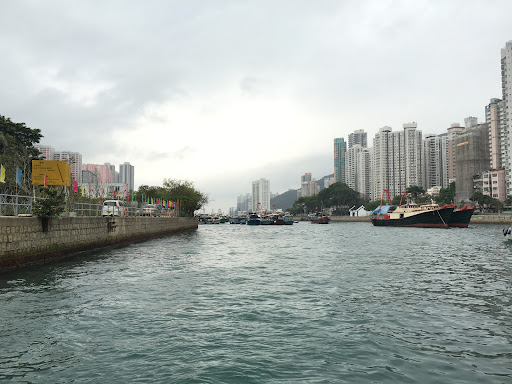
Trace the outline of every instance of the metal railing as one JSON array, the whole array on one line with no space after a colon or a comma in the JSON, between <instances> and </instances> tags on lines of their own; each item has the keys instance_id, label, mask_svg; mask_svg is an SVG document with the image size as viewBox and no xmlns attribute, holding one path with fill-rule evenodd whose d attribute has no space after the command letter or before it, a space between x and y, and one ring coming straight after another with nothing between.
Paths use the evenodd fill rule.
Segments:
<instances>
[{"instance_id":1,"label":"metal railing","mask_svg":"<svg viewBox=\"0 0 512 384\"><path fill-rule=\"evenodd\" d=\"M0 216L10 216L27 215L32 214L32 205L35 200L40 198L29 196L25 196L4 194L0 194Z\"/></svg>"},{"instance_id":2,"label":"metal railing","mask_svg":"<svg viewBox=\"0 0 512 384\"><path fill-rule=\"evenodd\" d=\"M32 215L32 206L35 200L43 198L38 197L4 194L0 194L0 216L7 216ZM66 205L66 212L68 212L68 207L70 207L69 212L74 212L78 216L101 216L103 204L99 203L72 202L72 203ZM124 216L141 216L141 207L127 205L126 208L126 213ZM162 209L161 216L174 216L174 212Z\"/></svg>"}]
</instances>

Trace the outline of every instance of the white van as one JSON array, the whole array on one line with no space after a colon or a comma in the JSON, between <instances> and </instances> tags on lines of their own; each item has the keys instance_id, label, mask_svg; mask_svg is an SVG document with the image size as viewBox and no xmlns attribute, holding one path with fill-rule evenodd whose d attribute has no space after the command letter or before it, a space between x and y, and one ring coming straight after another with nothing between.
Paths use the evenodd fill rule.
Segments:
<instances>
[{"instance_id":1,"label":"white van","mask_svg":"<svg viewBox=\"0 0 512 384\"><path fill-rule=\"evenodd\" d=\"M103 217L108 216L126 216L127 214L127 208L122 200L107 200L103 202L102 211L102 215Z\"/></svg>"}]
</instances>

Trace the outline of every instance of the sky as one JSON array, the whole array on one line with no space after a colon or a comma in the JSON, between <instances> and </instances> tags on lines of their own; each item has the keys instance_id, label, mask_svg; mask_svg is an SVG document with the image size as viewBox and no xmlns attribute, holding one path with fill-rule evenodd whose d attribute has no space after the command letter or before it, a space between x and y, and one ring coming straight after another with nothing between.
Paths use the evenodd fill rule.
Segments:
<instances>
[{"instance_id":1,"label":"sky","mask_svg":"<svg viewBox=\"0 0 512 384\"><path fill-rule=\"evenodd\" d=\"M399 131L406 122L416 122L423 133L442 134L454 121L464 125L464 118L472 115L485 122L484 109L491 97L501 98L500 51L512 37L511 0L376 1L228 0L63 1L5 0L0 15L0 115L42 130L41 144L52 146L56 151L81 152L83 163L131 163L135 168L135 185L161 186L164 179L189 180L210 199L206 212L236 208L236 196L251 192L252 180L269 179L272 194L300 188L300 176L309 171L318 179L333 172L333 139L364 128L370 146L375 133L385 125Z\"/></svg>"}]
</instances>

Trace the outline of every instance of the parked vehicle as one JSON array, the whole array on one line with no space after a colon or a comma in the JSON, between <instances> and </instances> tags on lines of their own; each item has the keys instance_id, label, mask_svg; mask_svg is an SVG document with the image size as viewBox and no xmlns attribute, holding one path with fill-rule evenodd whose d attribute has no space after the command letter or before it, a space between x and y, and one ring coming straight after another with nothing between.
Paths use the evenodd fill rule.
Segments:
<instances>
[{"instance_id":1,"label":"parked vehicle","mask_svg":"<svg viewBox=\"0 0 512 384\"><path fill-rule=\"evenodd\" d=\"M146 204L142 206L142 216L147 216L160 217L161 215L161 209L159 205L153 204Z\"/></svg>"},{"instance_id":2,"label":"parked vehicle","mask_svg":"<svg viewBox=\"0 0 512 384\"><path fill-rule=\"evenodd\" d=\"M102 209L102 213L101 213L103 217L108 216L119 216L119 217L128 215L127 214L127 208L122 200L106 200L103 204Z\"/></svg>"}]
</instances>

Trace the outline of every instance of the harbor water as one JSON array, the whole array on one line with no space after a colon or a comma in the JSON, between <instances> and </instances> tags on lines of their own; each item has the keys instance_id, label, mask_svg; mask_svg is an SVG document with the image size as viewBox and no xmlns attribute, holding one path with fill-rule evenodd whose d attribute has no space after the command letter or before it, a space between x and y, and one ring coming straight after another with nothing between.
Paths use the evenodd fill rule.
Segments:
<instances>
[{"instance_id":1,"label":"harbor water","mask_svg":"<svg viewBox=\"0 0 512 384\"><path fill-rule=\"evenodd\" d=\"M498 225L471 225L466 229L380 228L367 223L335 223L319 225L302 222L289 226L202 225L195 231L116 248L81 254L70 259L0 274L0 382L34 383L371 383L512 383L512 243L505 240Z\"/></svg>"}]
</instances>

